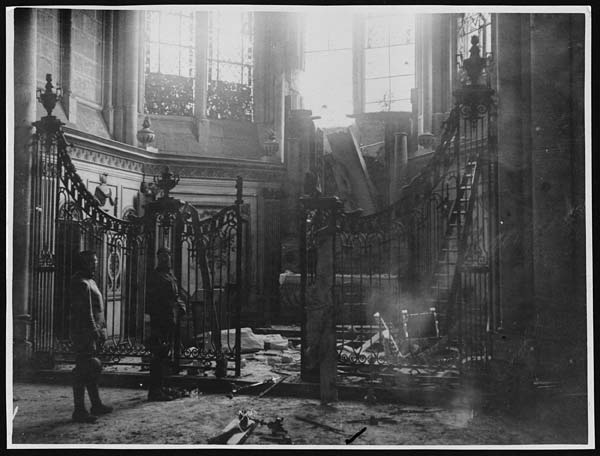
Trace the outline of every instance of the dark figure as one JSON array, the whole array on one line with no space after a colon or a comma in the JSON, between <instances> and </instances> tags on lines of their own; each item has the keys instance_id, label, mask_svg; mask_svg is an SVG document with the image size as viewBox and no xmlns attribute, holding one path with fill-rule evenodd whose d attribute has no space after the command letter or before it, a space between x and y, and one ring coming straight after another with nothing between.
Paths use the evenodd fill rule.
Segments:
<instances>
[{"instance_id":1,"label":"dark figure","mask_svg":"<svg viewBox=\"0 0 600 456\"><path fill-rule=\"evenodd\" d=\"M96 356L106 339L106 325L103 310L103 298L94 279L98 261L96 254L91 251L82 251L79 255L79 269L72 278L70 290L71 318L71 330L75 359L73 391L74 397L74 411L72 417L74 421L91 423L96 421L96 416L112 412L112 407L103 405L99 397L98 380L102 367L102 363ZM86 387L91 401L91 414L85 409L85 391Z\"/></svg>"},{"instance_id":2,"label":"dark figure","mask_svg":"<svg viewBox=\"0 0 600 456\"><path fill-rule=\"evenodd\" d=\"M174 350L174 338L180 315L186 312L185 304L180 300L177 280L171 271L171 252L165 248L160 248L157 253L158 259L158 265L148 279L147 299L148 313L150 317L150 333L149 346L151 353L148 400L153 401L167 401L173 399L165 390L165 378L171 370L169 353Z\"/></svg>"}]
</instances>

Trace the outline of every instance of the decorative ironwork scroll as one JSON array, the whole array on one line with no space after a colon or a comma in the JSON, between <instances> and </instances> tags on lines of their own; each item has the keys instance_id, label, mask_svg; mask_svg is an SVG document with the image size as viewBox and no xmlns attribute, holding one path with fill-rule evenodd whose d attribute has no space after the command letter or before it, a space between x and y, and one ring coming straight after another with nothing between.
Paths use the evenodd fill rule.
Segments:
<instances>
[{"instance_id":1,"label":"decorative ironwork scroll","mask_svg":"<svg viewBox=\"0 0 600 456\"><path fill-rule=\"evenodd\" d=\"M126 217L119 219L103 211L98 200L87 188L77 171L70 155L71 148L64 135L61 122L49 114L36 123L33 206L36 215L32 228L33 247L31 260L34 273L32 282L34 339L35 353L50 353L56 361L72 359L70 327L70 280L74 272L76 255L82 250L94 250L100 260L96 280L104 298L108 339L99 353L104 362L142 365L149 354L146 344L148 333L146 317L146 276L153 269L158 247L167 245L173 251L174 270L189 311L179 324L171 354L176 369L207 369L224 355L235 362L236 375L240 375L240 316L247 292L245 265L247 254L249 224L243 209L241 176L236 181L237 195L235 203L201 219L194 207L170 195L180 179L166 166L152 184L155 190L155 197L146 201L143 217L138 217L132 207L125 211ZM51 114L54 93L50 84L43 99Z\"/></svg>"},{"instance_id":2,"label":"decorative ironwork scroll","mask_svg":"<svg viewBox=\"0 0 600 456\"><path fill-rule=\"evenodd\" d=\"M354 370L390 366L415 366L431 367L445 363L458 370L474 367L485 367L491 358L491 334L498 325L497 277L493 272L497 259L493 238L497 215L495 185L495 134L492 128L495 109L492 89L475 82L483 67L475 38L472 60L465 61L473 81L455 92L456 104L443 126L440 141L430 160L402 190L396 203L378 213L363 217L358 213L336 212L335 269L334 291L337 322L339 363ZM302 282L307 285L315 281L320 252L314 236L324 225L325 215L316 202L302 213L300 245L303 250ZM307 295L301 295L301 299L306 304Z\"/></svg>"}]
</instances>

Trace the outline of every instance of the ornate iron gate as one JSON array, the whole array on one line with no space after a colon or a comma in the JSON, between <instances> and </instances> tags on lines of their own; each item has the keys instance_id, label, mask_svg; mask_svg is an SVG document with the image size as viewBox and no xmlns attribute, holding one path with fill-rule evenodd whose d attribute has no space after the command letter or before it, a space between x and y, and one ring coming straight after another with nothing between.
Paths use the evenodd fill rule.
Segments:
<instances>
[{"instance_id":1,"label":"ornate iron gate","mask_svg":"<svg viewBox=\"0 0 600 456\"><path fill-rule=\"evenodd\" d=\"M51 114L56 99L50 79L43 100L49 115L36 122L34 165L32 170L34 218L31 231L33 248L31 261L34 340L33 344L36 357L51 363L71 359L69 283L74 271L74 260L80 250L94 250L99 257L98 285L104 296L108 338L100 354L105 362L116 364L143 364L144 358L150 354L146 346L148 332L145 309L146 297L146 278L155 265L158 247L169 247L173 254L173 266L188 312L179 322L172 355L175 365L180 367L207 368L221 355L235 362L235 374L240 376L240 314L246 298L246 274L243 267L247 254L249 225L242 214L242 178L238 177L236 184L237 194L235 202L212 216L201 219L197 210L191 205L170 196L169 192L179 180L167 167L155 182L160 196L146 204L143 216L129 215L127 220L118 219L104 212L96 198L87 189L69 156L69 145L61 129L62 123Z\"/></svg>"},{"instance_id":2,"label":"ornate iron gate","mask_svg":"<svg viewBox=\"0 0 600 456\"><path fill-rule=\"evenodd\" d=\"M306 291L317 282L318 259L330 253L319 248L325 236L332 236L334 275L330 283L335 312L339 369L353 367L352 371L379 366L441 366L454 369L485 368L492 356L491 334L502 324L497 293L497 259L496 244L497 205L494 115L491 89L473 85L456 92L457 103L445 123L440 142L428 164L402 191L399 201L382 212L363 217L353 213L344 213L339 205L325 205L327 198L304 198L300 229L302 302L305 310L316 294ZM335 235L324 228L335 218Z\"/></svg>"}]
</instances>

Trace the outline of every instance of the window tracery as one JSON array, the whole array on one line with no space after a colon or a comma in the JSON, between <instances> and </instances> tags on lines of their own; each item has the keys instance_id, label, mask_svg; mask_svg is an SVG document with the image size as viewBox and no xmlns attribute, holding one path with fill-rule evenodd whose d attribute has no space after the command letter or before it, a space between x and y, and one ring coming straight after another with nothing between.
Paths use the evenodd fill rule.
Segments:
<instances>
[{"instance_id":1,"label":"window tracery","mask_svg":"<svg viewBox=\"0 0 600 456\"><path fill-rule=\"evenodd\" d=\"M207 117L213 119L253 120L253 64L254 42L254 22L252 13L247 12L241 13L218 12L210 12L209 19L208 71Z\"/></svg>"},{"instance_id":2,"label":"window tracery","mask_svg":"<svg viewBox=\"0 0 600 456\"><path fill-rule=\"evenodd\" d=\"M365 112L384 111L412 111L410 96L410 92L415 86L415 33L414 16L405 14L399 15L378 15L370 14L366 17L364 50L365 60L364 79L365 83L364 94Z\"/></svg>"},{"instance_id":3,"label":"window tracery","mask_svg":"<svg viewBox=\"0 0 600 456\"><path fill-rule=\"evenodd\" d=\"M150 114L192 116L194 107L195 49L195 30L194 13L181 10L166 11L146 11L145 106L145 113Z\"/></svg>"}]
</instances>

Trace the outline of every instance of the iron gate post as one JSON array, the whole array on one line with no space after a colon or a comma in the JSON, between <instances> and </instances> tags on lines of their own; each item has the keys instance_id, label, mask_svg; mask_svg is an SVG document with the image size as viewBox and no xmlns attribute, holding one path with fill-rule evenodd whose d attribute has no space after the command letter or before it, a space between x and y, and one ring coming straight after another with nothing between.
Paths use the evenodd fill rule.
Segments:
<instances>
[{"instance_id":1,"label":"iron gate post","mask_svg":"<svg viewBox=\"0 0 600 456\"><path fill-rule=\"evenodd\" d=\"M241 314L242 302L245 303L247 298L245 285L243 279L242 265L243 227L243 221L241 212L241 208L243 203L243 180L242 176L237 176L236 181L236 198L235 202L236 210L236 279L237 295L235 313L235 377L241 377Z\"/></svg>"},{"instance_id":2,"label":"iron gate post","mask_svg":"<svg viewBox=\"0 0 600 456\"><path fill-rule=\"evenodd\" d=\"M336 197L317 197L300 197L301 217L300 225L301 267L301 294L303 313L301 356L302 380L314 381L319 377L321 402L325 403L337 401L336 375L337 371L336 326L334 306L336 278L335 260L336 238L336 223L337 215L341 208L341 201ZM315 279L311 286L310 298L311 304L310 309L307 302L308 269L306 259L307 251L306 210L313 210L322 217L320 226L315 226L314 240L319 250L314 272Z\"/></svg>"}]
</instances>

